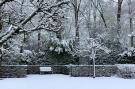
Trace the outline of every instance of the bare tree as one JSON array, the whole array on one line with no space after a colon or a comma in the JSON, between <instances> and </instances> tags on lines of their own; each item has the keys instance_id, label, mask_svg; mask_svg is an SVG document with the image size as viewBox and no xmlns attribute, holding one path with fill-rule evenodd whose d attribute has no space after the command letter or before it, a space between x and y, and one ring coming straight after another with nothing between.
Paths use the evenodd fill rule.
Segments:
<instances>
[{"instance_id":1,"label":"bare tree","mask_svg":"<svg viewBox=\"0 0 135 89\"><path fill-rule=\"evenodd\" d=\"M88 18L86 19L89 19L85 22L87 22L87 25L89 33L89 37L91 37L91 29L92 25L91 16L92 8L92 4L90 0L88 2L89 5L88 10Z\"/></svg>"},{"instance_id":2,"label":"bare tree","mask_svg":"<svg viewBox=\"0 0 135 89\"><path fill-rule=\"evenodd\" d=\"M96 58L98 54L98 51L101 50L108 54L112 51L103 45L102 44L102 43L97 40L100 40L100 38L88 38L87 41L87 47L86 45L85 49L81 50L79 54L81 54L81 52L85 52L83 51L90 53L82 56L84 56L84 57L88 56L89 57L89 61L93 60L92 61L93 67L93 78L97 77L96 76ZM89 63L88 62L88 64L89 64Z\"/></svg>"},{"instance_id":3,"label":"bare tree","mask_svg":"<svg viewBox=\"0 0 135 89\"><path fill-rule=\"evenodd\" d=\"M107 28L107 24L105 19L104 14L103 8L100 1L93 0L95 1L91 0L91 2L92 2L94 7L95 7L96 10L94 10L94 15L95 13L95 12L97 9L99 13L101 18L102 18L103 22L105 27ZM96 14L94 17L95 20L96 16Z\"/></svg>"},{"instance_id":4,"label":"bare tree","mask_svg":"<svg viewBox=\"0 0 135 89\"><path fill-rule=\"evenodd\" d=\"M13 34L18 33L22 28L23 27L33 18L40 12L42 12L46 14L47 16L48 14L48 18L53 16L54 15L54 11L53 13L50 13L48 12L54 8L60 7L62 5L70 3L67 1L63 1L61 2L60 2L56 4L49 6L45 8L42 6L43 7L38 7L34 12L33 10L33 14L32 12L26 19L25 17L25 20L21 22L18 26L11 25L8 31L0 36L0 45L1 45L5 42L10 38L11 38Z\"/></svg>"},{"instance_id":5,"label":"bare tree","mask_svg":"<svg viewBox=\"0 0 135 89\"><path fill-rule=\"evenodd\" d=\"M133 38L135 37L132 36L133 32L133 24L132 11L132 1L131 0L127 0L128 5L128 9L129 19L130 30L131 38L131 47L135 46L134 45Z\"/></svg>"},{"instance_id":6,"label":"bare tree","mask_svg":"<svg viewBox=\"0 0 135 89\"><path fill-rule=\"evenodd\" d=\"M94 6L93 11L94 24L93 28L94 26L93 30L94 29L92 34L93 34L94 39L95 37L95 36L97 25L97 2L99 1L95 0L94 1L92 0L92 5Z\"/></svg>"},{"instance_id":7,"label":"bare tree","mask_svg":"<svg viewBox=\"0 0 135 89\"><path fill-rule=\"evenodd\" d=\"M117 33L118 39L120 37L121 25L121 18L122 6L123 0L118 0L117 15Z\"/></svg>"},{"instance_id":8,"label":"bare tree","mask_svg":"<svg viewBox=\"0 0 135 89\"><path fill-rule=\"evenodd\" d=\"M81 2L81 0L71 0L71 5L72 3L74 11L75 25L76 33L75 35L76 39L75 37L77 45L79 45L79 13Z\"/></svg>"}]
</instances>

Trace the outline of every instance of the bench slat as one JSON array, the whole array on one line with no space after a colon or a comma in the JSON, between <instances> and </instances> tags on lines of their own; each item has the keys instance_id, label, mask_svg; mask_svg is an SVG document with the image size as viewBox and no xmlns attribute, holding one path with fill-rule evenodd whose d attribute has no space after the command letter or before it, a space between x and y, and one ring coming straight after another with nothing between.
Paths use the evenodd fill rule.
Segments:
<instances>
[{"instance_id":1,"label":"bench slat","mask_svg":"<svg viewBox=\"0 0 135 89\"><path fill-rule=\"evenodd\" d=\"M40 67L40 71L45 71L43 72L52 71L52 68L50 67Z\"/></svg>"}]
</instances>

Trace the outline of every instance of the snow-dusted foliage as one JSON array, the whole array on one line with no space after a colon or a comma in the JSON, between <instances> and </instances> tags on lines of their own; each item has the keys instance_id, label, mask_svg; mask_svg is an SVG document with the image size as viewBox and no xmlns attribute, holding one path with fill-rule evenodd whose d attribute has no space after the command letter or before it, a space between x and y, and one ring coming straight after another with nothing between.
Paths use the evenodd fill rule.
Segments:
<instances>
[{"instance_id":1,"label":"snow-dusted foliage","mask_svg":"<svg viewBox=\"0 0 135 89\"><path fill-rule=\"evenodd\" d=\"M135 3L133 0L126 2L122 2L118 4L110 0L7 0L2 0L0 3L0 40L1 56L3 56L3 60L10 59L20 59L24 62L31 62L35 63L46 61L52 59L51 62L56 57L63 56L57 59L62 59L62 57L69 54L74 57L89 57L89 59L106 59L117 60L120 55L123 57L125 55L131 58L134 54L135 49L128 48L130 43L134 48L134 36L133 25L134 27L133 18L133 12L134 8L133 6ZM122 14L117 12L122 9ZM134 4L129 4L132 2ZM119 7L120 9L115 8Z\"/></svg>"},{"instance_id":2,"label":"snow-dusted foliage","mask_svg":"<svg viewBox=\"0 0 135 89\"><path fill-rule=\"evenodd\" d=\"M3 65L4 64L14 65L21 64L26 64L31 61L32 53L30 51L26 50L24 50L24 53L22 53L15 51L7 50L3 50L2 57L2 61L1 59Z\"/></svg>"},{"instance_id":3,"label":"snow-dusted foliage","mask_svg":"<svg viewBox=\"0 0 135 89\"><path fill-rule=\"evenodd\" d=\"M130 48L126 48L128 49L126 50L122 53L119 55L123 57L124 56L130 56L128 57L133 56L135 55L135 48L131 47L128 47Z\"/></svg>"},{"instance_id":4,"label":"snow-dusted foliage","mask_svg":"<svg viewBox=\"0 0 135 89\"><path fill-rule=\"evenodd\" d=\"M115 66L117 66L119 70L120 68L120 70L125 72L130 71L135 72L135 65L133 64L118 64Z\"/></svg>"},{"instance_id":5,"label":"snow-dusted foliage","mask_svg":"<svg viewBox=\"0 0 135 89\"><path fill-rule=\"evenodd\" d=\"M116 65L118 69L117 74L119 77L126 78L130 78L134 79L135 77L135 65L131 64L122 64L124 65L120 64L122 65L118 64L120 65Z\"/></svg>"},{"instance_id":6,"label":"snow-dusted foliage","mask_svg":"<svg viewBox=\"0 0 135 89\"><path fill-rule=\"evenodd\" d=\"M51 38L49 44L49 49L50 51L54 51L58 53L59 54L65 52L66 52L70 53L72 50L72 46L73 48L72 44L73 45L71 40L60 40L57 38Z\"/></svg>"},{"instance_id":7,"label":"snow-dusted foliage","mask_svg":"<svg viewBox=\"0 0 135 89\"><path fill-rule=\"evenodd\" d=\"M98 51L103 51L103 52L108 54L112 51L110 49L103 45L103 43L101 43L100 38L95 39L97 38L88 38L86 41L88 42L84 42L87 44L82 43L80 47L84 47L84 48L80 50L80 55L81 53L83 57L84 56L90 56L92 60L93 56L94 56L95 59L95 57L98 53ZM85 52L89 53L87 54L83 54ZM94 53L92 53L93 50Z\"/></svg>"},{"instance_id":8,"label":"snow-dusted foliage","mask_svg":"<svg viewBox=\"0 0 135 89\"><path fill-rule=\"evenodd\" d=\"M135 48L131 47L130 47L125 50L120 54L119 53L120 58L117 60L121 62L119 63L129 63L134 64L135 62L134 58L135 60L134 56L135 58Z\"/></svg>"}]
</instances>

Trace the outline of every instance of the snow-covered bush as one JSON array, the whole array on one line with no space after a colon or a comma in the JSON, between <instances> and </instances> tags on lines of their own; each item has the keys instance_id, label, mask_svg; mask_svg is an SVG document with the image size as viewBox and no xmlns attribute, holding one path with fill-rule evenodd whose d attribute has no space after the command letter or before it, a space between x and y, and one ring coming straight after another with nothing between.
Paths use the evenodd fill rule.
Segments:
<instances>
[{"instance_id":1,"label":"snow-covered bush","mask_svg":"<svg viewBox=\"0 0 135 89\"><path fill-rule=\"evenodd\" d=\"M134 64L135 62L135 48L131 47L129 48L128 48L120 54L119 55L120 57L118 61L120 63L129 63Z\"/></svg>"},{"instance_id":2,"label":"snow-covered bush","mask_svg":"<svg viewBox=\"0 0 135 89\"><path fill-rule=\"evenodd\" d=\"M83 45L81 45L81 47L84 46L84 48L82 49L80 49L79 54L80 56L85 57L89 57L89 61L92 61L92 60L97 61L94 63L98 64L102 63L99 61L102 60L102 56L104 56L105 54L105 56L110 54L111 52L111 50L104 45L103 44L100 40L100 38L89 38L85 41L87 41L87 44ZM109 59L108 62L109 64ZM90 62L92 63L94 62ZM100 60L97 60L98 59Z\"/></svg>"},{"instance_id":3,"label":"snow-covered bush","mask_svg":"<svg viewBox=\"0 0 135 89\"><path fill-rule=\"evenodd\" d=\"M135 65L129 64L124 64L122 65L116 65L118 69L117 72L117 76L124 78L135 78Z\"/></svg>"},{"instance_id":4,"label":"snow-covered bush","mask_svg":"<svg viewBox=\"0 0 135 89\"><path fill-rule=\"evenodd\" d=\"M131 47L130 48L126 48L128 49L126 50L122 53L121 52L120 56L127 56L132 57L130 56L135 56L135 48Z\"/></svg>"},{"instance_id":5,"label":"snow-covered bush","mask_svg":"<svg viewBox=\"0 0 135 89\"><path fill-rule=\"evenodd\" d=\"M2 58L1 63L4 64L14 65L23 64L27 64L29 61L30 63L30 61L32 57L32 52L28 50L24 50L23 54L22 52L21 54L19 51L19 48L15 48L18 49L18 50L14 50L10 51L12 50L3 49Z\"/></svg>"},{"instance_id":6,"label":"snow-covered bush","mask_svg":"<svg viewBox=\"0 0 135 89\"><path fill-rule=\"evenodd\" d=\"M96 60L96 64L104 65L111 64L116 64L117 62L117 58L118 60L119 56L117 56L117 54L112 51L108 54L102 51L98 51L97 54L98 54Z\"/></svg>"},{"instance_id":7,"label":"snow-covered bush","mask_svg":"<svg viewBox=\"0 0 135 89\"><path fill-rule=\"evenodd\" d=\"M57 38L51 38L49 44L48 44L50 52L51 51L53 51L59 54L62 53L66 52L69 53L72 51L72 46L73 48L72 43L72 41L70 40L60 40Z\"/></svg>"},{"instance_id":8,"label":"snow-covered bush","mask_svg":"<svg viewBox=\"0 0 135 89\"><path fill-rule=\"evenodd\" d=\"M43 64L45 63L50 64L69 64L72 59L71 57L72 57L71 53L70 53L72 49L70 41L66 40L59 40L58 38L54 37L50 38L47 42L46 40L46 46L43 46L47 48L46 49L47 50L41 50L41 51L40 53L35 53L35 55L38 54L37 55L34 59L34 60L38 59L38 61L36 62ZM45 48L42 48L44 49L45 49ZM42 55L41 53L42 51Z\"/></svg>"}]
</instances>

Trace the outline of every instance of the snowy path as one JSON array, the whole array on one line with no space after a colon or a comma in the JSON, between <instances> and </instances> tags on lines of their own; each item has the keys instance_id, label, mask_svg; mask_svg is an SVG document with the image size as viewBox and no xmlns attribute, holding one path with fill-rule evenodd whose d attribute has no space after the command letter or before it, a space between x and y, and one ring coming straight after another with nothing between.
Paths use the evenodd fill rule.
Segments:
<instances>
[{"instance_id":1,"label":"snowy path","mask_svg":"<svg viewBox=\"0 0 135 89\"><path fill-rule=\"evenodd\" d=\"M0 80L0 89L135 89L135 79L125 79L113 77L108 78L104 77L97 78L95 79L87 77L71 77L64 75L30 75L26 78L22 78L16 79L18 78L12 78L8 79Z\"/></svg>"}]
</instances>

